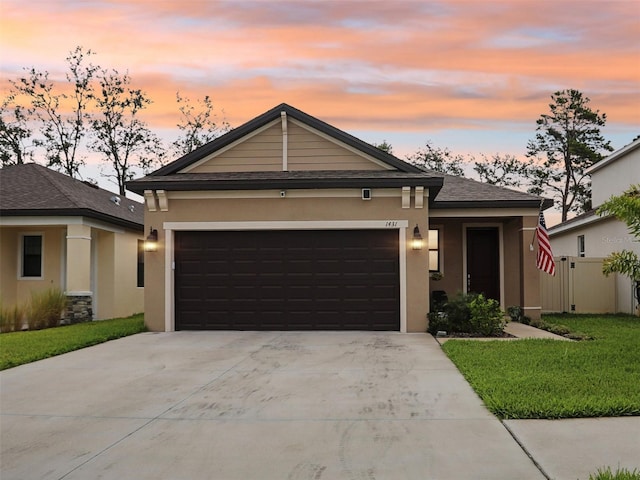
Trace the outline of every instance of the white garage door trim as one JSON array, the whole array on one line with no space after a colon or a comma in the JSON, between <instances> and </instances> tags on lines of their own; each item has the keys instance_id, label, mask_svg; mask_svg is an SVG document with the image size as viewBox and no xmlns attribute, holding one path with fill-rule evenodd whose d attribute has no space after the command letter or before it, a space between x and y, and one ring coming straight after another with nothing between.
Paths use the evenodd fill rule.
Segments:
<instances>
[{"instance_id":1,"label":"white garage door trim","mask_svg":"<svg viewBox=\"0 0 640 480\"><path fill-rule=\"evenodd\" d=\"M261 230L340 230L355 229L359 230L376 229L398 229L399 241L400 309L400 332L407 333L406 265L406 230L408 226L408 220L351 221L337 220L335 221L261 221L239 222L164 222L163 227L165 235L165 332L175 331L174 299L175 295L174 278L173 271L175 267L174 260L174 231L195 231L202 230L207 231L224 230L228 231Z\"/></svg>"}]
</instances>

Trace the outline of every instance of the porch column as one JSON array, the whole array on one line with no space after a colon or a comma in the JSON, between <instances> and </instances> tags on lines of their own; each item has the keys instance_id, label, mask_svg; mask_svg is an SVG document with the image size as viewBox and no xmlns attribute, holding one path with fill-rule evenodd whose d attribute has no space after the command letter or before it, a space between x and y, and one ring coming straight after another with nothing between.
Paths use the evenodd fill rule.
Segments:
<instances>
[{"instance_id":1,"label":"porch column","mask_svg":"<svg viewBox=\"0 0 640 480\"><path fill-rule=\"evenodd\" d=\"M521 241L521 270L522 274L521 283L521 306L523 309L523 314L533 319L539 319L541 315L540 272L536 267L537 248L537 244L533 241L534 249L531 250L532 240L534 236L538 220L538 216L527 216L522 218Z\"/></svg>"},{"instance_id":2,"label":"porch column","mask_svg":"<svg viewBox=\"0 0 640 480\"><path fill-rule=\"evenodd\" d=\"M92 320L93 314L92 310L91 271L91 227L77 224L71 224L67 226L66 247L66 272L67 280L66 284L67 306L64 319L65 323L75 323Z\"/></svg>"}]
</instances>

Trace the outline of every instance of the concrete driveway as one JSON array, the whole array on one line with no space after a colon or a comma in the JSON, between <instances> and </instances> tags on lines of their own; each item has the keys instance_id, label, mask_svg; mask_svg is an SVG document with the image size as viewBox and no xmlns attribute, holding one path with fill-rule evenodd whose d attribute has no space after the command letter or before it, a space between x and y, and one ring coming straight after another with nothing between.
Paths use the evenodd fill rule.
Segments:
<instances>
[{"instance_id":1,"label":"concrete driveway","mask_svg":"<svg viewBox=\"0 0 640 480\"><path fill-rule=\"evenodd\" d=\"M415 334L345 332L180 332L172 333L144 333L1 372L1 479L284 479L541 479L545 478L501 424L486 408L430 335Z\"/></svg>"}]
</instances>

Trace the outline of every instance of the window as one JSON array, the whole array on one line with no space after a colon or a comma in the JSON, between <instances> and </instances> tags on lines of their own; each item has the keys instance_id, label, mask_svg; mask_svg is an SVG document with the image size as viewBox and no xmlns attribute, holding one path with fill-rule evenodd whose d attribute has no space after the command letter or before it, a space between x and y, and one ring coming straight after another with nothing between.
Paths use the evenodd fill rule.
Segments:
<instances>
[{"instance_id":1,"label":"window","mask_svg":"<svg viewBox=\"0 0 640 480\"><path fill-rule=\"evenodd\" d=\"M429 272L440 272L440 262L439 239L439 229L430 229L428 233L429 262Z\"/></svg>"},{"instance_id":2,"label":"window","mask_svg":"<svg viewBox=\"0 0 640 480\"><path fill-rule=\"evenodd\" d=\"M584 235L579 235L577 238L577 251L578 257L585 257L585 239Z\"/></svg>"},{"instance_id":3,"label":"window","mask_svg":"<svg viewBox=\"0 0 640 480\"><path fill-rule=\"evenodd\" d=\"M21 258L20 276L23 278L42 278L42 273L43 255L42 253L43 239L42 235L22 235L21 247L22 251Z\"/></svg>"},{"instance_id":4,"label":"window","mask_svg":"<svg viewBox=\"0 0 640 480\"><path fill-rule=\"evenodd\" d=\"M142 240L138 240L137 243L137 287L144 287L144 246L145 242Z\"/></svg>"}]
</instances>

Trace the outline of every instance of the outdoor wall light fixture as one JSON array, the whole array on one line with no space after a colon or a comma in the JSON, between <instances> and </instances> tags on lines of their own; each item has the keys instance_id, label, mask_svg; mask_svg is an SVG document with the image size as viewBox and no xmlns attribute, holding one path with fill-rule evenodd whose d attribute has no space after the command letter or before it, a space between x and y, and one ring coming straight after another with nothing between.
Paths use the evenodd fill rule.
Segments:
<instances>
[{"instance_id":1,"label":"outdoor wall light fixture","mask_svg":"<svg viewBox=\"0 0 640 480\"><path fill-rule=\"evenodd\" d=\"M150 232L146 239L144 246L144 250L147 252L153 252L157 251L158 245L158 231L150 226Z\"/></svg>"},{"instance_id":2,"label":"outdoor wall light fixture","mask_svg":"<svg viewBox=\"0 0 640 480\"><path fill-rule=\"evenodd\" d=\"M413 237L411 243L411 245L413 250L422 250L424 243L424 241L419 229L418 225L416 225L413 232Z\"/></svg>"}]
</instances>

